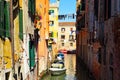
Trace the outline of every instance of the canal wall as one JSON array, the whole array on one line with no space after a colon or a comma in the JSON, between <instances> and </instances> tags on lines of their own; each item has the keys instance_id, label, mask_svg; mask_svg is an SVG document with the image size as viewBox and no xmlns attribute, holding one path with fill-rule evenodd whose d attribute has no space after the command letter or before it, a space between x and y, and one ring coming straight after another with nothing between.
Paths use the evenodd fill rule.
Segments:
<instances>
[{"instance_id":1,"label":"canal wall","mask_svg":"<svg viewBox=\"0 0 120 80\"><path fill-rule=\"evenodd\" d=\"M39 76L39 80L41 80L44 76L48 74L50 72L47 70L44 71L43 70Z\"/></svg>"},{"instance_id":2,"label":"canal wall","mask_svg":"<svg viewBox=\"0 0 120 80\"><path fill-rule=\"evenodd\" d=\"M78 80L96 80L94 76L93 75L93 74L87 66L87 64L85 64L83 60L78 56L76 56L76 76Z\"/></svg>"}]
</instances>

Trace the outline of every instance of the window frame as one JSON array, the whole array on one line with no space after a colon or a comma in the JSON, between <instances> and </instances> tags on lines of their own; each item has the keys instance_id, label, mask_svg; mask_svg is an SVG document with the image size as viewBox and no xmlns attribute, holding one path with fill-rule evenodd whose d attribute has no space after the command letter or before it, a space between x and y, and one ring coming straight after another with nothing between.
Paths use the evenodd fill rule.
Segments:
<instances>
[{"instance_id":1,"label":"window frame","mask_svg":"<svg viewBox=\"0 0 120 80\"><path fill-rule=\"evenodd\" d=\"M65 39L65 35L61 35L61 39Z\"/></svg>"},{"instance_id":2,"label":"window frame","mask_svg":"<svg viewBox=\"0 0 120 80\"><path fill-rule=\"evenodd\" d=\"M54 26L54 21L50 21L49 24L49 26Z\"/></svg>"},{"instance_id":3,"label":"window frame","mask_svg":"<svg viewBox=\"0 0 120 80\"><path fill-rule=\"evenodd\" d=\"M61 31L62 33L65 32L65 28L61 28Z\"/></svg>"},{"instance_id":4,"label":"window frame","mask_svg":"<svg viewBox=\"0 0 120 80\"><path fill-rule=\"evenodd\" d=\"M65 43L61 43L62 46L65 46Z\"/></svg>"}]
</instances>

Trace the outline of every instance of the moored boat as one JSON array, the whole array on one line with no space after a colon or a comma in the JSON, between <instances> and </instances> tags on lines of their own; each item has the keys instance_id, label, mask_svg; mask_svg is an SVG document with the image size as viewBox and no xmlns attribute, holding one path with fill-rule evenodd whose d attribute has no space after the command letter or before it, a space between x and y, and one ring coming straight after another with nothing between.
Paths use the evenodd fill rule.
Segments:
<instances>
[{"instance_id":1,"label":"moored boat","mask_svg":"<svg viewBox=\"0 0 120 80\"><path fill-rule=\"evenodd\" d=\"M55 59L53 63L52 63L50 68L49 69L51 73L51 75L58 75L62 74L66 72L66 69L64 65L64 54L61 54L61 53L57 55L56 60Z\"/></svg>"},{"instance_id":2,"label":"moored boat","mask_svg":"<svg viewBox=\"0 0 120 80\"><path fill-rule=\"evenodd\" d=\"M66 68L50 68L51 74L53 75L57 75L64 74L66 72Z\"/></svg>"}]
</instances>

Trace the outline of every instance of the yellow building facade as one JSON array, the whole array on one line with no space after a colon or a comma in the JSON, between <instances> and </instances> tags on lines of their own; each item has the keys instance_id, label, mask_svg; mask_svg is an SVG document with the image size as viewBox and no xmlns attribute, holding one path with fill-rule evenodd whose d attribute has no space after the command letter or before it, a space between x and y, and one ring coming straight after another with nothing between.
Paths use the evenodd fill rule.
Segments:
<instances>
[{"instance_id":1,"label":"yellow building facade","mask_svg":"<svg viewBox=\"0 0 120 80\"><path fill-rule=\"evenodd\" d=\"M51 55L49 55L53 58L51 59L54 60L55 56L56 55L58 51L57 47L58 37L58 22L59 8L59 1L54 2L56 3L52 3L50 4L49 13L49 48L51 51L50 50Z\"/></svg>"},{"instance_id":2,"label":"yellow building facade","mask_svg":"<svg viewBox=\"0 0 120 80\"><path fill-rule=\"evenodd\" d=\"M57 42L57 39L58 35L57 37L58 31L58 16L59 4L57 3L52 3L51 5L50 3L49 16L50 20L49 18L50 22L49 20L49 26L50 30L49 28L49 33L51 33L52 31L53 35L54 41Z\"/></svg>"},{"instance_id":3,"label":"yellow building facade","mask_svg":"<svg viewBox=\"0 0 120 80\"><path fill-rule=\"evenodd\" d=\"M1 71L0 80L2 79L13 80L13 76L12 78L13 72L13 66L14 66L16 65L14 64L15 65L11 64L14 62L12 62L14 57L12 56L13 52L17 58L15 58L15 62L16 64L16 60L17 62L21 52L21 45L23 44L20 44L20 40L21 40L19 37L19 27L20 29L19 22L20 21L19 17L20 19L19 14L19 10L18 12L19 8L18 1L17 1L13 3L12 4L13 10L12 14L13 12L13 17L11 17L11 13L10 13L12 9L11 10L10 0L5 1L3 0L1 1L0 2L0 19L3 19L0 22L3 24L1 25L0 26L0 31L1 29L0 33L1 31L0 36L0 44L1 42L0 49L1 47L0 53L1 51L0 55L1 59L0 60L1 69L0 69ZM11 35L15 36L14 37L14 41L13 43L15 44L10 43L13 41ZM11 18L13 18L13 23L10 22ZM13 24L14 28L11 28L11 24ZM11 29L13 29L13 32L11 32ZM14 49L12 49L13 47L14 45ZM15 51L12 51L13 50Z\"/></svg>"},{"instance_id":4,"label":"yellow building facade","mask_svg":"<svg viewBox=\"0 0 120 80\"><path fill-rule=\"evenodd\" d=\"M3 54L3 41L0 37L0 71L2 69L3 65L1 64L3 64L2 60Z\"/></svg>"}]
</instances>

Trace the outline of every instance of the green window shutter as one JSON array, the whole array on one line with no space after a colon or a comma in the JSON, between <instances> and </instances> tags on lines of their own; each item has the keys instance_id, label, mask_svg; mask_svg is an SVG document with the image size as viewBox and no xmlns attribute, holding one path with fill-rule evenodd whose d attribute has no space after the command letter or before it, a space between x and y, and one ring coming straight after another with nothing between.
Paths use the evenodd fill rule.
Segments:
<instances>
[{"instance_id":1,"label":"green window shutter","mask_svg":"<svg viewBox=\"0 0 120 80\"><path fill-rule=\"evenodd\" d=\"M54 32L52 32L52 36L51 37L55 36L54 35Z\"/></svg>"},{"instance_id":2,"label":"green window shutter","mask_svg":"<svg viewBox=\"0 0 120 80\"><path fill-rule=\"evenodd\" d=\"M54 13L54 10L49 10L50 13Z\"/></svg>"},{"instance_id":3,"label":"green window shutter","mask_svg":"<svg viewBox=\"0 0 120 80\"><path fill-rule=\"evenodd\" d=\"M30 66L29 64L30 68L33 67L34 67L35 63L35 53L34 48L35 50L34 45L34 41L29 41L29 54Z\"/></svg>"},{"instance_id":4,"label":"green window shutter","mask_svg":"<svg viewBox=\"0 0 120 80\"><path fill-rule=\"evenodd\" d=\"M31 0L28 0L28 11L31 12Z\"/></svg>"},{"instance_id":5,"label":"green window shutter","mask_svg":"<svg viewBox=\"0 0 120 80\"><path fill-rule=\"evenodd\" d=\"M0 36L4 36L4 1L2 0L3 1L0 0Z\"/></svg>"},{"instance_id":6,"label":"green window shutter","mask_svg":"<svg viewBox=\"0 0 120 80\"><path fill-rule=\"evenodd\" d=\"M34 20L35 16L34 18L35 12L35 0L28 0L28 8L29 16L30 16L32 21L34 22Z\"/></svg>"},{"instance_id":7,"label":"green window shutter","mask_svg":"<svg viewBox=\"0 0 120 80\"><path fill-rule=\"evenodd\" d=\"M10 37L10 15L9 6L10 8L9 2L5 2L4 5L4 22L5 34L6 37Z\"/></svg>"},{"instance_id":8,"label":"green window shutter","mask_svg":"<svg viewBox=\"0 0 120 80\"><path fill-rule=\"evenodd\" d=\"M49 15L54 15L54 10L49 10Z\"/></svg>"},{"instance_id":9,"label":"green window shutter","mask_svg":"<svg viewBox=\"0 0 120 80\"><path fill-rule=\"evenodd\" d=\"M35 13L35 0L30 1L33 2L30 4L32 4L31 6L32 10L31 8L33 16Z\"/></svg>"},{"instance_id":10,"label":"green window shutter","mask_svg":"<svg viewBox=\"0 0 120 80\"><path fill-rule=\"evenodd\" d=\"M28 3L28 8L29 12L33 15L35 14L35 0L29 0Z\"/></svg>"},{"instance_id":11,"label":"green window shutter","mask_svg":"<svg viewBox=\"0 0 120 80\"><path fill-rule=\"evenodd\" d=\"M23 39L23 10L20 9L19 12L19 37L22 41Z\"/></svg>"}]
</instances>

